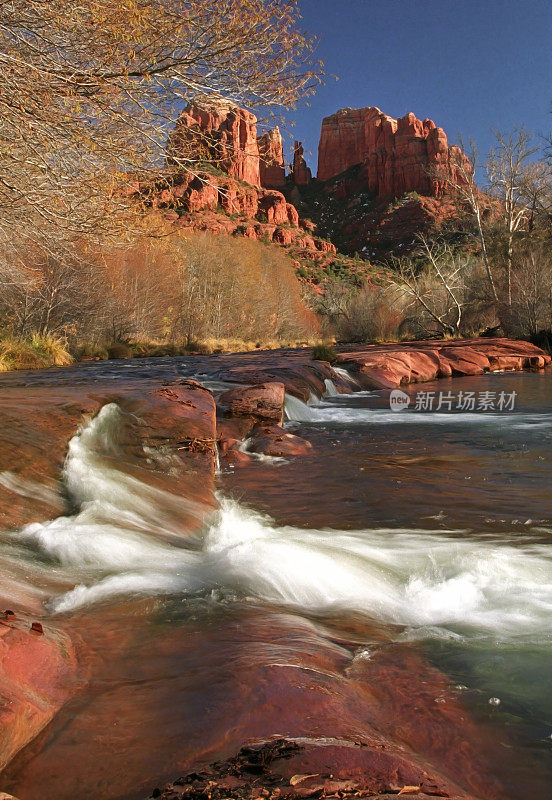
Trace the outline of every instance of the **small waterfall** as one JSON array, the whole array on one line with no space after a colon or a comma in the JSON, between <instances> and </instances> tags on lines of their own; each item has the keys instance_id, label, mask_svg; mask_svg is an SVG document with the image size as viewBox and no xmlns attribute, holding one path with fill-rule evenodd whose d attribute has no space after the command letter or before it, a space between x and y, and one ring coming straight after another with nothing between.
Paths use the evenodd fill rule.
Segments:
<instances>
[{"instance_id":1,"label":"small waterfall","mask_svg":"<svg viewBox=\"0 0 552 800\"><path fill-rule=\"evenodd\" d=\"M397 530L388 529L352 531L303 529L289 526L279 527L268 517L219 496L220 510L207 518L203 533L193 542L171 527L170 504L179 503L187 511L189 502L126 474L117 458L117 436L123 412L114 404L108 405L72 439L65 467L65 483L78 505L78 513L41 524L35 523L10 536L17 546L10 554L39 587L49 585L50 607L57 612L66 612L120 595L177 593L186 596L217 590L229 598L249 598L315 612L333 610L355 611L378 621L407 627L406 637L441 636L448 631L458 637L547 637L552 609L552 560L550 546L532 543L512 543L506 537L460 538L455 531ZM291 395L286 397L286 412L290 418L311 421L327 409L314 409ZM10 568L8 578L18 575Z\"/></svg>"},{"instance_id":2,"label":"small waterfall","mask_svg":"<svg viewBox=\"0 0 552 800\"><path fill-rule=\"evenodd\" d=\"M309 422L316 421L317 417L312 408L297 397L286 393L284 408L286 418L288 421Z\"/></svg>"},{"instance_id":3,"label":"small waterfall","mask_svg":"<svg viewBox=\"0 0 552 800\"><path fill-rule=\"evenodd\" d=\"M205 517L206 509L184 498L150 485L127 473L119 452L118 439L123 420L123 411L112 403L105 406L70 442L63 475L66 487L77 511L73 516L62 516L46 522L29 524L13 536L19 544L28 547L33 564L52 585L57 594L49 605L55 611L64 611L117 594L132 593L158 594L173 591L194 591L202 582L197 576L197 542L188 538L180 520L191 514L200 520Z\"/></svg>"},{"instance_id":4,"label":"small waterfall","mask_svg":"<svg viewBox=\"0 0 552 800\"><path fill-rule=\"evenodd\" d=\"M523 636L548 636L550 614L552 610L552 559L549 546L536 544L512 545L502 538L479 540L459 538L454 531L394 530L390 529L351 531L301 529L289 526L277 527L269 517L244 507L231 500L220 498L221 511L207 534L204 552L210 579L229 592L314 611L333 609L355 610L379 621L413 628L406 635L416 637L417 631L429 636L441 637L446 630L469 638L487 634L504 638Z\"/></svg>"},{"instance_id":5,"label":"small waterfall","mask_svg":"<svg viewBox=\"0 0 552 800\"><path fill-rule=\"evenodd\" d=\"M360 385L356 379L345 369L341 367L335 366L331 368L341 377L350 384L351 387L359 389Z\"/></svg>"},{"instance_id":6,"label":"small waterfall","mask_svg":"<svg viewBox=\"0 0 552 800\"><path fill-rule=\"evenodd\" d=\"M218 443L219 442L215 441L214 446L214 453L215 471L215 475L219 475L221 471L220 457Z\"/></svg>"},{"instance_id":7,"label":"small waterfall","mask_svg":"<svg viewBox=\"0 0 552 800\"><path fill-rule=\"evenodd\" d=\"M325 396L332 397L338 396L340 394L337 389L335 385L331 379L325 379L324 383L326 391L325 392Z\"/></svg>"}]
</instances>

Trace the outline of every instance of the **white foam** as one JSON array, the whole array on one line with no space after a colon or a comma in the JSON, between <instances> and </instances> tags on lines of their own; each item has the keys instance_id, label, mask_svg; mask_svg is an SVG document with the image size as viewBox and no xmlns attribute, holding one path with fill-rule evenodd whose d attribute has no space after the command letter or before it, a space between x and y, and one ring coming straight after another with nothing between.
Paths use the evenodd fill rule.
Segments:
<instances>
[{"instance_id":1,"label":"white foam","mask_svg":"<svg viewBox=\"0 0 552 800\"><path fill-rule=\"evenodd\" d=\"M65 469L67 485L81 505L76 515L26 527L9 547L14 566L20 548L32 546L27 565L7 573L18 578L27 571L37 585L52 580L60 586L49 604L59 613L125 594L195 593L216 591L230 601L237 597L286 606L311 614L355 611L383 624L395 624L409 636L489 636L500 638L530 636L550 639L550 620L552 613L552 549L550 545L529 543L504 537L479 539L456 532L387 529L358 531L314 530L276 526L270 518L220 497L220 508L205 527L204 535L194 542L172 528L166 508L182 501L182 509L188 511L186 501L148 486L116 468L117 427L121 422L121 411L111 403L72 440Z\"/></svg>"},{"instance_id":2,"label":"white foam","mask_svg":"<svg viewBox=\"0 0 552 800\"><path fill-rule=\"evenodd\" d=\"M333 366L332 369L336 373L346 381L353 387L360 387L358 382L346 369L337 366Z\"/></svg>"},{"instance_id":3,"label":"white foam","mask_svg":"<svg viewBox=\"0 0 552 800\"><path fill-rule=\"evenodd\" d=\"M275 528L269 519L229 501L223 501L219 522L211 528L206 544L215 572L226 586L266 600L315 611L354 610L386 623L418 627L440 626L510 635L547 632L552 611L552 550L544 545L512 546L502 541L479 541L450 534L415 531L369 530L357 532L313 531L291 528Z\"/></svg>"},{"instance_id":4,"label":"white foam","mask_svg":"<svg viewBox=\"0 0 552 800\"><path fill-rule=\"evenodd\" d=\"M338 396L339 393L333 381L329 379L325 379L324 383L326 391L325 392L325 396L332 397Z\"/></svg>"},{"instance_id":5,"label":"white foam","mask_svg":"<svg viewBox=\"0 0 552 800\"><path fill-rule=\"evenodd\" d=\"M321 402L304 404L300 399L286 394L285 413L288 421L313 423L354 424L386 425L391 424L472 425L477 424L503 426L516 429L552 428L552 416L546 413L515 413L511 414L495 412L458 412L418 411L410 409L397 413L389 409L347 406L340 402ZM340 400L345 402L350 395L338 395ZM359 392L352 396L357 398L367 394Z\"/></svg>"},{"instance_id":6,"label":"white foam","mask_svg":"<svg viewBox=\"0 0 552 800\"><path fill-rule=\"evenodd\" d=\"M298 398L292 395L286 393L284 406L285 416L288 421L309 422L313 422L318 421L318 409L310 405L305 403Z\"/></svg>"},{"instance_id":7,"label":"white foam","mask_svg":"<svg viewBox=\"0 0 552 800\"><path fill-rule=\"evenodd\" d=\"M42 560L42 571L51 584L78 585L60 600L54 600L52 605L56 610L72 608L110 595L130 591L168 591L176 585L186 590L195 583L189 579L197 565L197 543L185 537L178 516L206 516L204 508L160 489L148 485L123 471L124 465L116 457L118 450L118 433L122 424L122 413L116 404L108 404L70 441L64 472L65 483L72 500L79 507L74 516L62 516L46 522L27 525L13 538L21 545L34 548ZM83 578L88 579L89 585L80 585ZM39 569L39 563L35 557L34 569ZM175 575L183 576L175 583Z\"/></svg>"},{"instance_id":8,"label":"white foam","mask_svg":"<svg viewBox=\"0 0 552 800\"><path fill-rule=\"evenodd\" d=\"M27 479L10 471L4 471L0 473L0 485L9 491L24 497L35 499L50 505L55 506L60 504L60 498L58 492L54 489L31 479Z\"/></svg>"}]
</instances>

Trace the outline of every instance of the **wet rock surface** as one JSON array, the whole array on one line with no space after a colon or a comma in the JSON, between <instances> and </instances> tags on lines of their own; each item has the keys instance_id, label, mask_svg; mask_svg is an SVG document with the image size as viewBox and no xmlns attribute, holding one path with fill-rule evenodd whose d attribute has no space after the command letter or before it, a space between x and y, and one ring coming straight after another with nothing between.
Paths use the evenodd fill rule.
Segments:
<instances>
[{"instance_id":1,"label":"wet rock surface","mask_svg":"<svg viewBox=\"0 0 552 800\"><path fill-rule=\"evenodd\" d=\"M29 615L20 611L16 614L3 613L0 621L0 770L51 721L55 714L73 692L76 684L77 663L71 642L55 623L44 625L33 621Z\"/></svg>"},{"instance_id":2,"label":"wet rock surface","mask_svg":"<svg viewBox=\"0 0 552 800\"><path fill-rule=\"evenodd\" d=\"M339 352L338 363L350 371L366 389L389 389L407 384L428 381L444 377L481 375L487 372L505 370L521 371L542 369L551 363L551 357L539 348L526 341L481 338L470 340L434 340L378 345L358 346Z\"/></svg>"},{"instance_id":3,"label":"wet rock surface","mask_svg":"<svg viewBox=\"0 0 552 800\"><path fill-rule=\"evenodd\" d=\"M161 775L177 775L219 757L228 759L166 790L160 787L160 797L236 797L303 796L396 795L408 785L420 795L467 797L447 776L462 773L469 791L488 800L501 794L485 780L485 765L479 757L479 737L459 701L450 696L445 678L412 653L373 659L361 665L333 643L323 655L317 637L296 662L298 632L282 633L279 623L261 637L239 620L230 633L221 628L226 648L234 648L231 666L221 657L212 681L225 669L230 675L197 743L180 745L180 730L173 742L178 759L166 752ZM201 509L213 507L215 448L217 437L232 460L251 459L237 447L249 435L251 452L280 456L307 455L311 445L268 419L259 420L259 388L270 384L270 410L281 413L284 390L307 402L311 394L321 397L330 379L338 391L351 392L351 384L327 363L310 361L310 349L112 364L90 364L39 373L22 373L0 377L0 512L3 529L62 514L67 502L60 476L68 442L84 419L93 416L105 403L117 403L122 411L118 447L130 474L192 501ZM0 761L5 762L47 727L77 686L78 670L74 649L78 636L69 636L48 618L11 605L9 591L2 597L17 619L0 620L0 657L3 669L0 685ZM365 388L385 388L454 375L476 375L495 370L538 370L550 364L550 357L529 343L499 339L433 341L338 348L339 361ZM247 414L217 420L214 395L191 376L200 375L236 383L228 393L243 410L243 395L252 389ZM121 715L131 707L137 735L148 714L132 701L135 685L119 690ZM200 528L204 517L190 506L186 512L175 506L183 537ZM173 628L166 634L166 650L174 654L174 675L179 675L181 652L190 644L185 635L180 641ZM220 645L217 631L198 656L197 679L204 691L201 669ZM26 800L41 781L40 762L28 769ZM78 757L70 723L67 730L67 751L57 751L62 763L66 752ZM103 719L107 726L113 712L113 695L105 695ZM84 780L96 774L97 760L92 760L82 772ZM144 770L144 753L137 752L132 763L135 770ZM197 720L190 718L185 734L191 738ZM37 491L38 479L46 479L47 494ZM121 650L123 640L112 640L113 654ZM231 757L251 737L258 741ZM274 750L274 733L285 740ZM437 707L434 698L443 696L448 700ZM144 797L152 781L142 781ZM250 772L256 758L262 770ZM56 728L50 740L64 734ZM238 627L243 639L235 644ZM276 658L277 637L282 650ZM81 725L89 735L86 718Z\"/></svg>"},{"instance_id":4,"label":"wet rock surface","mask_svg":"<svg viewBox=\"0 0 552 800\"><path fill-rule=\"evenodd\" d=\"M310 442L285 430L281 426L275 425L268 425L264 423L259 423L252 429L250 437L247 441L247 451L255 453L278 457L306 455L313 448Z\"/></svg>"},{"instance_id":5,"label":"wet rock surface","mask_svg":"<svg viewBox=\"0 0 552 800\"><path fill-rule=\"evenodd\" d=\"M226 798L239 798L245 800L262 797L271 798L285 798L362 797L386 798L409 795L424 798L432 797L467 798L468 795L438 785L432 781L427 772L399 757L350 741L335 739L291 739L274 737L268 740L255 741L243 746L234 757L224 762L216 762L205 768L190 772L164 788L157 787L149 797L164 800L222 800Z\"/></svg>"},{"instance_id":6,"label":"wet rock surface","mask_svg":"<svg viewBox=\"0 0 552 800\"><path fill-rule=\"evenodd\" d=\"M3 388L0 398L0 529L9 529L57 517L69 510L61 471L69 442L86 420L94 416L103 405L116 402L121 410L117 455L126 463L130 475L188 500L188 504L175 503L168 513L174 515L174 527L188 536L202 525L205 510L213 506L216 431L215 406L212 394L192 379L137 386L127 382L114 388L111 384L89 387L42 387L35 392L17 388ZM78 631L64 632L63 626L53 623L37 601L23 596L4 579L0 588L0 600L11 613L0 619L0 769L47 725L71 695L77 682L78 669L73 640Z\"/></svg>"}]
</instances>

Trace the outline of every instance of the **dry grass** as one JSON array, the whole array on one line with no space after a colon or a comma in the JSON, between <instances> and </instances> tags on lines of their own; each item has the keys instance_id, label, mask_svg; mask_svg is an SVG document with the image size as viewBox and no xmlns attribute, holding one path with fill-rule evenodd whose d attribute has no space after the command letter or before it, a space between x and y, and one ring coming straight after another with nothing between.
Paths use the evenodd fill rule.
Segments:
<instances>
[{"instance_id":1,"label":"dry grass","mask_svg":"<svg viewBox=\"0 0 552 800\"><path fill-rule=\"evenodd\" d=\"M277 349L284 347L312 347L317 341L308 339L255 341L236 338L207 338L187 346L181 343L142 340L131 342L126 348L124 357L131 356L144 358L166 356L186 355L192 353L198 353L207 355L215 353L235 353ZM0 339L0 372L30 369L42 369L55 366L65 366L71 364L74 360L62 341L50 336L43 336L36 334L29 340L20 340L14 337L4 336ZM109 351L110 357L123 357L123 354L117 356L112 352L113 346L85 343L75 348L75 360L88 359L106 359Z\"/></svg>"},{"instance_id":2,"label":"dry grass","mask_svg":"<svg viewBox=\"0 0 552 800\"><path fill-rule=\"evenodd\" d=\"M20 340L13 337L5 336L0 339L0 372L15 370L35 369L46 368L54 366L65 366L71 364L73 360L62 341L48 335L44 336L35 333L30 340Z\"/></svg>"},{"instance_id":3,"label":"dry grass","mask_svg":"<svg viewBox=\"0 0 552 800\"><path fill-rule=\"evenodd\" d=\"M234 353L251 352L259 350L271 350L286 347L311 347L319 340L304 338L300 339L264 340L246 340L239 338L223 338L209 337L187 344L180 342L163 342L154 340L142 339L128 343L134 357L144 358L185 355L196 353L207 355L218 353Z\"/></svg>"}]
</instances>

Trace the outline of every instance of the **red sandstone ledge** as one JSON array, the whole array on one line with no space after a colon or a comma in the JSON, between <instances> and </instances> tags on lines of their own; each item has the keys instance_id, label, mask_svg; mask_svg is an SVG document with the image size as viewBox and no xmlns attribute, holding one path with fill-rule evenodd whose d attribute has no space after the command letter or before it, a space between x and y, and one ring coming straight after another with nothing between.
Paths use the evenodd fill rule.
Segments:
<instances>
[{"instance_id":1,"label":"red sandstone ledge","mask_svg":"<svg viewBox=\"0 0 552 800\"><path fill-rule=\"evenodd\" d=\"M338 363L350 371L365 389L391 389L406 384L429 381L454 376L472 376L501 371L539 371L551 363L551 356L529 342L506 339L490 339L480 338L467 340L434 340L359 346L339 354Z\"/></svg>"},{"instance_id":2,"label":"red sandstone ledge","mask_svg":"<svg viewBox=\"0 0 552 800\"><path fill-rule=\"evenodd\" d=\"M526 341L519 340L478 338L457 340L433 340L365 345L351 345L338 348L337 366L345 368L363 389L392 389L403 385L459 376L472 376L505 371L540 371L551 364L551 356L541 349ZM228 357L227 366L218 373L219 379L260 388L261 384L283 383L286 392L307 402L312 392L320 397L326 392L324 380L331 379L338 392L348 393L352 391L350 383L326 362L310 360L310 350L296 349L251 354L248 360L237 355Z\"/></svg>"},{"instance_id":3,"label":"red sandstone ledge","mask_svg":"<svg viewBox=\"0 0 552 800\"><path fill-rule=\"evenodd\" d=\"M123 460L135 476L171 492L175 498L175 523L186 537L201 527L203 510L213 506L216 424L214 399L210 392L194 380L180 380L159 386L97 384L92 387L37 387L31 392L27 389L3 388L0 404L0 473L5 479L0 485L0 529L8 529L58 516L65 511L59 478L68 442L85 419L94 416L105 403L117 402L123 411L121 446ZM12 596L9 583L4 582L0 589L0 769L41 732L77 688L77 661L71 637L29 598ZM181 465L168 474L163 462L144 458L145 448L172 451L173 463ZM190 502L183 504L177 500L183 496Z\"/></svg>"}]
</instances>

